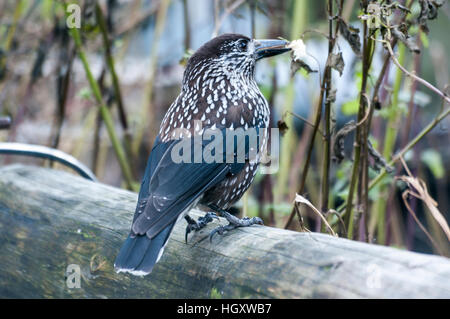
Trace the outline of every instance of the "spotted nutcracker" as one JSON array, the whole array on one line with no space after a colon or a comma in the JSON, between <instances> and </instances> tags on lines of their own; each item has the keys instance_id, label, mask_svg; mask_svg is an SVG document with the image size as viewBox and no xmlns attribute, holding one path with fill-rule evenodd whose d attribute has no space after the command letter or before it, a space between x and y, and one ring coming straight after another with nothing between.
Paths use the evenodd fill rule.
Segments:
<instances>
[{"instance_id":1,"label":"spotted nutcracker","mask_svg":"<svg viewBox=\"0 0 450 319\"><path fill-rule=\"evenodd\" d=\"M233 204L240 199L252 182L261 158L259 153L253 157L249 155L251 148L247 139L233 138L231 153L227 147L213 150L209 159L204 157L208 139L202 139L208 130L217 130L225 135L226 130L247 132L251 129L266 133L269 123L270 113L268 104L255 82L254 75L256 61L262 58L276 55L288 51L287 42L282 40L252 40L245 36L237 34L224 34L211 40L198 49L188 61L184 74L181 92L166 113L147 163L130 232L115 261L116 272L128 272L135 275L145 275L150 273L162 254L174 225L182 216L187 220L186 237L190 232L199 230L216 217L215 212L219 213L228 220L229 225L217 227L209 236L239 227L262 224L262 220L256 217L239 219L226 211ZM187 215L188 210L197 204L212 211L195 221ZM237 160L238 147L244 145L244 160ZM258 140L257 149L261 151L266 145L266 139ZM181 152L174 150L180 147L181 141L188 142L188 147ZM191 160L185 161L175 160L173 154L186 157ZM194 159L200 151L200 161ZM197 146L201 147L199 152Z\"/></svg>"}]
</instances>

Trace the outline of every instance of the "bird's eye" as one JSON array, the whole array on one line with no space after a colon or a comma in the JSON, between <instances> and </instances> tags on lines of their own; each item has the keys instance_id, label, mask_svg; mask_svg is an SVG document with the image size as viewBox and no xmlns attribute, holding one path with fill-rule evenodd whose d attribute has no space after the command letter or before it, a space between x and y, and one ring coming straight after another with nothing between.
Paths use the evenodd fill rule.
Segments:
<instances>
[{"instance_id":1,"label":"bird's eye","mask_svg":"<svg viewBox=\"0 0 450 319\"><path fill-rule=\"evenodd\" d=\"M239 48L243 51L245 51L247 48L247 41L240 41L238 45Z\"/></svg>"}]
</instances>

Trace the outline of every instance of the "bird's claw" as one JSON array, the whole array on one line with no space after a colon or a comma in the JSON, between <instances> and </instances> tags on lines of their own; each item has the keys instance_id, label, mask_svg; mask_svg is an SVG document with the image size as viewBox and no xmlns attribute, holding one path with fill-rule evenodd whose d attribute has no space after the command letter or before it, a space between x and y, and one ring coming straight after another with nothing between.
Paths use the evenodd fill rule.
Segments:
<instances>
[{"instance_id":1,"label":"bird's claw","mask_svg":"<svg viewBox=\"0 0 450 319\"><path fill-rule=\"evenodd\" d=\"M224 226L220 226L216 228L210 233L209 238L210 242L212 242L212 238L213 238L215 234L223 235L226 231L229 231L239 227L248 227L256 224L263 225L264 225L263 221L261 218L257 217L251 217L253 218L245 217L241 219L240 219L230 214L228 215L230 216L226 215L225 216L229 222L229 224Z\"/></svg>"},{"instance_id":2,"label":"bird's claw","mask_svg":"<svg viewBox=\"0 0 450 319\"><path fill-rule=\"evenodd\" d=\"M215 234L223 235L226 232L224 231L228 231L236 228L239 227L235 225L230 223L230 224L224 226L220 226L211 231L209 238L210 242L212 242L212 238L213 238Z\"/></svg>"},{"instance_id":3,"label":"bird's claw","mask_svg":"<svg viewBox=\"0 0 450 319\"><path fill-rule=\"evenodd\" d=\"M219 220L219 217L215 214L217 213L212 212L208 212L204 217L200 217L199 220L199 222L205 221L204 222L208 223L212 221L213 221L214 218L218 220Z\"/></svg>"},{"instance_id":4,"label":"bird's claw","mask_svg":"<svg viewBox=\"0 0 450 319\"><path fill-rule=\"evenodd\" d=\"M219 217L213 212L208 212L205 216L201 217L196 221L189 217L190 216L185 216L188 223L185 234L185 241L187 244L188 234L194 231L198 231L203 228L209 223L213 221L214 218L219 219Z\"/></svg>"}]
</instances>

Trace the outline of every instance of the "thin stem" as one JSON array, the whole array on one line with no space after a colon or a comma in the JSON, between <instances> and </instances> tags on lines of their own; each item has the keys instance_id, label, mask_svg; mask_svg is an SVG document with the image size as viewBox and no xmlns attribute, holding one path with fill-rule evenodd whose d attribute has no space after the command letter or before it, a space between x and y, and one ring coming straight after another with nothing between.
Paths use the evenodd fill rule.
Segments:
<instances>
[{"instance_id":1,"label":"thin stem","mask_svg":"<svg viewBox=\"0 0 450 319\"><path fill-rule=\"evenodd\" d=\"M364 127L358 126L356 132L354 148L354 157L352 173L347 200L347 203L345 215L345 220L347 224L347 235L349 239L353 239L354 223L354 214L353 205L352 205L355 188L359 179L360 162L361 154L362 136ZM366 114L365 107L365 99L364 94L366 91L368 72L370 67L370 57L373 40L367 37L368 29L366 21L364 21L364 28L363 32L364 36L363 47L363 70L359 104L358 118L357 122L360 123Z\"/></svg>"},{"instance_id":2,"label":"thin stem","mask_svg":"<svg viewBox=\"0 0 450 319\"><path fill-rule=\"evenodd\" d=\"M411 89L410 87L411 94L408 105L408 113L406 121L406 125L401 140L401 145L406 145L410 133L412 122L414 117L415 109L415 102L414 100L416 91L417 91L418 82L413 79L411 85ZM421 61L420 55L416 54L414 57L414 73L418 73L420 69ZM417 37L416 42L419 48L422 46L422 43L419 36L421 31L419 29L419 33Z\"/></svg>"},{"instance_id":3,"label":"thin stem","mask_svg":"<svg viewBox=\"0 0 450 319\"><path fill-rule=\"evenodd\" d=\"M183 0L183 8L184 28L185 34L184 43L185 51L189 50L191 45L191 40L190 23L188 5L187 0Z\"/></svg>"},{"instance_id":4,"label":"thin stem","mask_svg":"<svg viewBox=\"0 0 450 319\"><path fill-rule=\"evenodd\" d=\"M325 131L323 151L322 176L321 187L321 205L320 207L323 214L327 213L329 206L329 173L331 158L331 148L330 144L331 140L331 102L330 93L332 89L332 72L330 67L327 67L325 75L325 83L326 89L325 93L326 97L325 102L324 131ZM332 55L335 40L333 36L333 0L328 0L328 17L329 23L328 46L328 57Z\"/></svg>"},{"instance_id":5,"label":"thin stem","mask_svg":"<svg viewBox=\"0 0 450 319\"><path fill-rule=\"evenodd\" d=\"M225 12L217 19L219 20L215 20L216 22L215 27L213 32L212 37L216 37L218 34L226 17L234 11L240 6L246 2L245 0L238 0L234 2L229 6L230 7L225 8Z\"/></svg>"},{"instance_id":6,"label":"thin stem","mask_svg":"<svg viewBox=\"0 0 450 319\"><path fill-rule=\"evenodd\" d=\"M443 92L425 80L410 72L403 67L402 64L395 56L391 46L390 46L389 42L385 42L386 46L388 50L392 60L397 67L408 76L412 78L425 86L440 96L448 103L450 103L450 97L449 97Z\"/></svg>"},{"instance_id":7,"label":"thin stem","mask_svg":"<svg viewBox=\"0 0 450 319\"><path fill-rule=\"evenodd\" d=\"M92 158L92 162L91 166L94 173L98 176L99 170L98 171L99 164L98 160L100 144L101 139L100 138L100 134L102 126L102 119L99 109L96 115L94 133L93 141ZM107 66L103 65L102 70L97 80L98 86L99 84L100 91L103 95L105 93L104 82L105 75L106 71L105 67ZM110 105L107 106L111 109Z\"/></svg>"},{"instance_id":8,"label":"thin stem","mask_svg":"<svg viewBox=\"0 0 450 319\"><path fill-rule=\"evenodd\" d=\"M330 66L326 65L324 72L324 77L320 84L320 94L318 102L316 109L316 114L312 132L310 136L305 163L303 168L299 186L297 194L302 195L304 191L305 186L308 173L314 145L315 138L319 129L320 123L322 116L322 107L325 94L325 88L326 78L325 74L329 73ZM299 208L296 207L296 202L294 204L289 217L284 227L286 230L290 225L296 213L301 224L301 216ZM336 23L336 28L334 33L337 37L338 26ZM331 52L332 52L335 42L333 39L332 43ZM340 6L340 10L342 10L343 4L342 6L343 1L341 0ZM298 1L294 4L301 3L304 1ZM293 23L296 24L296 18Z\"/></svg>"},{"instance_id":9,"label":"thin stem","mask_svg":"<svg viewBox=\"0 0 450 319\"><path fill-rule=\"evenodd\" d=\"M159 6L156 19L156 27L155 25L153 44L150 56L150 68L148 85L144 94L144 100L142 104L140 113L137 124L136 132L132 147L133 153L137 154L143 139L146 123L153 123L150 118L151 114L148 110L151 110L153 105L152 100L154 83L156 72L158 55L160 39L165 25L168 8L171 1L169 0L162 0ZM152 135L149 142L153 144ZM151 126L152 131L156 129Z\"/></svg>"},{"instance_id":10,"label":"thin stem","mask_svg":"<svg viewBox=\"0 0 450 319\"><path fill-rule=\"evenodd\" d=\"M77 28L70 28L70 33L75 43L79 57L81 60L87 77L95 98L99 106L100 112L104 122L122 171L128 189L133 189L133 179L130 166L125 155L125 152L116 134L114 124L113 118L103 100L98 83L94 78L92 73L84 51L82 45L80 34Z\"/></svg>"},{"instance_id":11,"label":"thin stem","mask_svg":"<svg viewBox=\"0 0 450 319\"><path fill-rule=\"evenodd\" d=\"M76 55L76 51L74 46L68 40L65 44L68 48L61 48L60 57L59 59L60 73L57 78L57 85L58 89L57 100L57 108L53 128L54 132L52 135L50 142L50 147L54 148L58 148L59 143L61 134L61 131L64 120L68 95L68 91L70 84L71 72L74 59ZM67 34L62 35L70 40L70 36ZM55 162L51 161L51 165Z\"/></svg>"},{"instance_id":12,"label":"thin stem","mask_svg":"<svg viewBox=\"0 0 450 319\"><path fill-rule=\"evenodd\" d=\"M301 195L303 193L306 181L306 179L309 169L310 162L314 145L314 141L319 127L322 113L322 106L324 94L323 83L325 82L322 82L319 100L316 109L316 115L313 130L311 134L304 166L303 171L300 182L299 188L297 194ZM301 216L299 210L296 209L296 204L294 204L290 214L289 218L284 227L286 229L288 228L292 221L295 214L297 213L299 220L301 220Z\"/></svg>"},{"instance_id":13,"label":"thin stem","mask_svg":"<svg viewBox=\"0 0 450 319\"><path fill-rule=\"evenodd\" d=\"M251 0L249 4L250 8L251 22L251 35L254 40L256 37L255 33L256 33L255 15L256 7L256 0Z\"/></svg>"},{"instance_id":14,"label":"thin stem","mask_svg":"<svg viewBox=\"0 0 450 319\"><path fill-rule=\"evenodd\" d=\"M124 140L125 150L127 155L130 160L132 160L131 140L132 140L131 135L129 128L127 116L124 105L119 81L116 70L115 65L114 59L112 53L112 46L110 38L108 32L108 28L107 23L102 10L99 4L97 2L96 7L96 15L102 36L104 45L105 53L105 60L111 75L114 92L114 96L117 103L119 114L120 121L122 128L124 132Z\"/></svg>"},{"instance_id":15,"label":"thin stem","mask_svg":"<svg viewBox=\"0 0 450 319\"><path fill-rule=\"evenodd\" d=\"M388 162L388 166L391 166L396 163L399 159L401 157L407 152L411 149L424 137L438 124L445 118L450 114L450 107L448 109L442 112L432 121L419 133L401 150ZM387 171L383 168L380 173L370 182L368 189L370 191L387 175ZM337 211L339 212L345 209L348 204L348 200L347 203L339 207Z\"/></svg>"},{"instance_id":16,"label":"thin stem","mask_svg":"<svg viewBox=\"0 0 450 319\"><path fill-rule=\"evenodd\" d=\"M313 124L310 120L290 111L286 111L285 114L289 114L297 118L302 121L303 121L310 126L314 128L314 122ZM323 136L325 136L323 132L318 127L318 132Z\"/></svg>"},{"instance_id":17,"label":"thin stem","mask_svg":"<svg viewBox=\"0 0 450 319\"><path fill-rule=\"evenodd\" d=\"M447 116L450 114L450 107L444 111L439 115L431 122L413 139L400 151L396 154L388 164L390 167L396 162L408 151L413 147L427 134L438 124ZM387 172L384 168L377 177L373 179L369 186L369 191L375 186L386 176Z\"/></svg>"},{"instance_id":18,"label":"thin stem","mask_svg":"<svg viewBox=\"0 0 450 319\"><path fill-rule=\"evenodd\" d=\"M286 133L283 138L281 146L280 167L276 182L276 186L274 192L274 199L275 203L281 202L288 192L289 177L291 164L291 151L295 144L296 135L293 126L293 119L290 117L286 117L286 126L290 128ZM306 14L308 6L308 1L295 1L294 6L293 19L290 32L291 39L297 39L303 31L306 24ZM284 109L288 112L292 112L296 93L293 81L290 81L285 90L285 96Z\"/></svg>"},{"instance_id":19,"label":"thin stem","mask_svg":"<svg viewBox=\"0 0 450 319\"><path fill-rule=\"evenodd\" d=\"M105 51L105 58L110 72L115 93L115 98L117 102L121 124L126 134L129 135L128 126L128 122L127 117L124 106L123 101L119 80L115 68L115 64L114 59L112 55L111 42L109 37L108 32L106 21L100 5L97 2L96 7L96 14L98 21L103 40Z\"/></svg>"},{"instance_id":20,"label":"thin stem","mask_svg":"<svg viewBox=\"0 0 450 319\"><path fill-rule=\"evenodd\" d=\"M387 72L390 60L390 55L386 53L384 60L382 68L379 74L373 90L372 97L371 105L373 105L371 109L367 120L370 128L371 124L371 123L373 115L375 108L374 104L375 105L378 101L378 97L379 91L384 80L386 73ZM342 211L346 208L346 203L344 203L336 209L339 212L343 212L342 215L343 217L346 213ZM392 47L396 47L395 46L397 42L395 38L392 43Z\"/></svg>"},{"instance_id":21,"label":"thin stem","mask_svg":"<svg viewBox=\"0 0 450 319\"><path fill-rule=\"evenodd\" d=\"M391 158L397 137L397 125L400 113L398 110L399 94L402 83L402 73L400 69L397 69L393 90L392 102L389 108L389 116L386 126L386 133L384 141L383 156L385 158ZM378 241L381 245L385 243L386 235L386 212L388 197L390 196L386 196L379 199L376 204L377 228ZM401 61L403 62L406 53L404 45L399 45L399 53ZM386 193L388 188L384 187L379 191L382 193Z\"/></svg>"},{"instance_id":22,"label":"thin stem","mask_svg":"<svg viewBox=\"0 0 450 319\"><path fill-rule=\"evenodd\" d=\"M20 18L22 14L26 2L25 0L21 0L16 2L16 4L13 15L13 20L11 25L6 35L6 37L3 49L4 53L4 55L0 57L0 72L1 73L4 72L4 68L6 67L6 56L7 56L12 45L16 30L17 25ZM0 79L2 75L0 74Z\"/></svg>"}]
</instances>

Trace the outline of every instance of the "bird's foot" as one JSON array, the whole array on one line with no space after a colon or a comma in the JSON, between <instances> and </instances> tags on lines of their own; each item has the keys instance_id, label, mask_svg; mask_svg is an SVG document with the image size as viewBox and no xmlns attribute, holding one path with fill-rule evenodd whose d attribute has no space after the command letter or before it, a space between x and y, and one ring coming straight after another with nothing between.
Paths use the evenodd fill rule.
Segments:
<instances>
[{"instance_id":1,"label":"bird's foot","mask_svg":"<svg viewBox=\"0 0 450 319\"><path fill-rule=\"evenodd\" d=\"M215 234L223 235L226 231L229 231L239 227L248 227L257 224L262 225L264 224L261 218L257 217L251 217L253 218L245 217L241 219L225 211L221 210L220 212L222 216L226 218L229 223L229 224L224 226L220 226L216 228L210 233L209 238L211 242L213 240L212 239Z\"/></svg>"},{"instance_id":2,"label":"bird's foot","mask_svg":"<svg viewBox=\"0 0 450 319\"><path fill-rule=\"evenodd\" d=\"M217 215L216 214L212 212L208 212L204 217L201 217L196 221L193 219L188 215L185 216L185 218L188 223L187 228L186 226L185 238L186 244L187 242L188 234L192 232L193 231L198 231L203 228L209 223L213 221L214 218L219 219Z\"/></svg>"}]
</instances>

